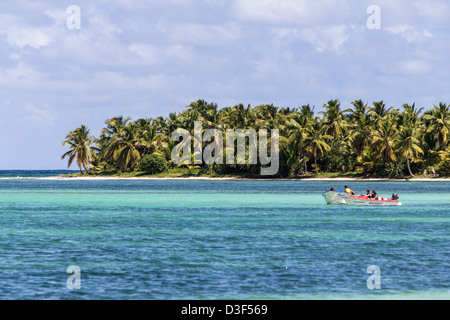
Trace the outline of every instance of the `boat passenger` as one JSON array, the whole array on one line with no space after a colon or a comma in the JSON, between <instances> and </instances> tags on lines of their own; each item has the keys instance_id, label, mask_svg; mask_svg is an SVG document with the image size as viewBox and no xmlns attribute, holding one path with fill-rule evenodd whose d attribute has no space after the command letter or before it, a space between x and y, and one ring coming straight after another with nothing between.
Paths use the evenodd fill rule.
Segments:
<instances>
[{"instance_id":1,"label":"boat passenger","mask_svg":"<svg viewBox=\"0 0 450 320\"><path fill-rule=\"evenodd\" d=\"M372 199L372 195L369 189L368 191L367 189L366 193L366 197L370 199L371 197Z\"/></svg>"},{"instance_id":2,"label":"boat passenger","mask_svg":"<svg viewBox=\"0 0 450 320\"><path fill-rule=\"evenodd\" d=\"M350 195L354 195L356 194L354 190L350 189L347 185L344 187L345 192Z\"/></svg>"},{"instance_id":3,"label":"boat passenger","mask_svg":"<svg viewBox=\"0 0 450 320\"><path fill-rule=\"evenodd\" d=\"M335 191L335 188L333 186L330 190L331 192Z\"/></svg>"},{"instance_id":4,"label":"boat passenger","mask_svg":"<svg viewBox=\"0 0 450 320\"><path fill-rule=\"evenodd\" d=\"M376 200L379 200L379 198L375 190L373 190L372 194L372 198Z\"/></svg>"}]
</instances>

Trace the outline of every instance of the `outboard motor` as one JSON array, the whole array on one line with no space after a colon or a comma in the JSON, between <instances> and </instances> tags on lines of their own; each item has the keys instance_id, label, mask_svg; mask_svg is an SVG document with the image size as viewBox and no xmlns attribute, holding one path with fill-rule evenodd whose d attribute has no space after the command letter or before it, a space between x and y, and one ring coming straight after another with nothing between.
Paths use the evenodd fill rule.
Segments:
<instances>
[{"instance_id":1,"label":"outboard motor","mask_svg":"<svg viewBox=\"0 0 450 320\"><path fill-rule=\"evenodd\" d=\"M392 196L392 200L398 200L399 199L399 195L396 193L395 192Z\"/></svg>"}]
</instances>

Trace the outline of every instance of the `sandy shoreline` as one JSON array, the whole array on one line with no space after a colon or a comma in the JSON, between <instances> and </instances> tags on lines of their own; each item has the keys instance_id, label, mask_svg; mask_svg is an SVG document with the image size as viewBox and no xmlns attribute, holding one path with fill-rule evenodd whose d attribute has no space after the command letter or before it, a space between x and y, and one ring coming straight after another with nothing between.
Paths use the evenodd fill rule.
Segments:
<instances>
[{"instance_id":1,"label":"sandy shoreline","mask_svg":"<svg viewBox=\"0 0 450 320\"><path fill-rule=\"evenodd\" d=\"M329 182L338 181L361 182L377 182L375 181L386 182L450 182L450 178L420 178L400 179L378 178L310 178L288 179L256 179L232 177L225 177L221 178L211 177L161 177L163 178L155 177L99 177L95 176L77 177L54 176L52 177L26 178L21 178L24 179L49 180L70 181L86 181L90 180L94 181L109 180L135 180L133 181L142 180L179 180L202 181L331 181ZM16 178L3 178L6 179L18 179Z\"/></svg>"}]
</instances>

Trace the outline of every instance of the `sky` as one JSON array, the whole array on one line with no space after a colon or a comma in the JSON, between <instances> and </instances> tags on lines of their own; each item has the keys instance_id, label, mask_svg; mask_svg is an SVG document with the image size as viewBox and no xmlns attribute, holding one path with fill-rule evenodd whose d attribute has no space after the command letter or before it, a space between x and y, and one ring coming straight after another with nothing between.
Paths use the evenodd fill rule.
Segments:
<instances>
[{"instance_id":1,"label":"sky","mask_svg":"<svg viewBox=\"0 0 450 320\"><path fill-rule=\"evenodd\" d=\"M450 103L450 2L442 0L382 0L378 1L330 0L159 0L137 1L118 0L76 1L17 0L0 2L0 170L25 169L66 169L68 160L61 160L61 155L69 149L61 144L68 132L83 124L90 129L92 135L98 136L106 120L116 116L130 116L133 120L163 116L184 110L187 105L199 99L217 103L220 108L240 104L256 106L262 104L296 108L308 103L320 112L327 101L338 98L345 109L357 98L369 104L382 100L389 106L400 108L405 103L415 103L426 110L441 102ZM367 10L375 6L379 11Z\"/></svg>"}]
</instances>

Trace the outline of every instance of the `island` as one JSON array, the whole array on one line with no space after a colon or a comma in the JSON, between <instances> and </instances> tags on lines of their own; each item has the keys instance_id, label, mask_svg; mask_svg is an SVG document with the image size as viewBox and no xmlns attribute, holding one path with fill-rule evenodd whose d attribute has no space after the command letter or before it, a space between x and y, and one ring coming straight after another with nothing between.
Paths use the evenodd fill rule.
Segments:
<instances>
[{"instance_id":1,"label":"island","mask_svg":"<svg viewBox=\"0 0 450 320\"><path fill-rule=\"evenodd\" d=\"M231 107L219 108L217 104L201 100L190 103L182 112L154 118L142 118L134 121L129 117L117 116L107 120L98 137L91 136L88 128L82 125L68 133L62 144L70 149L62 155L62 159L68 159L68 167L75 163L81 172L66 175L62 177L184 178L188 177L242 179L366 179L370 178L391 179L405 179L420 178L425 179L448 178L450 174L450 144L448 138L450 126L450 106L442 102L425 111L414 104L405 104L400 108L388 107L381 101L368 104L356 99L349 108L343 108L339 100L332 100L323 105L323 111L315 113L315 107L304 105L298 108L277 107L272 104L246 107L242 104ZM277 169L267 174L262 174L264 168Z\"/></svg>"}]
</instances>

